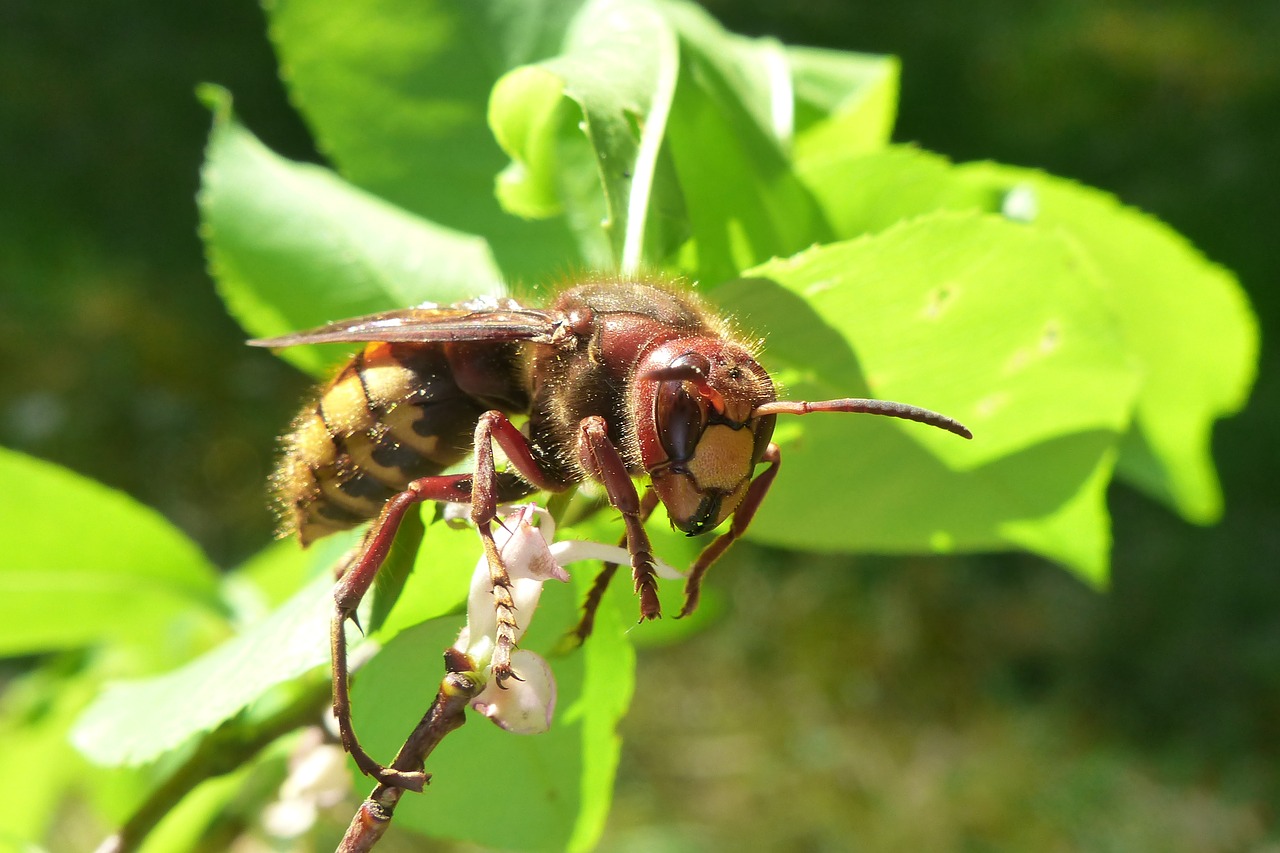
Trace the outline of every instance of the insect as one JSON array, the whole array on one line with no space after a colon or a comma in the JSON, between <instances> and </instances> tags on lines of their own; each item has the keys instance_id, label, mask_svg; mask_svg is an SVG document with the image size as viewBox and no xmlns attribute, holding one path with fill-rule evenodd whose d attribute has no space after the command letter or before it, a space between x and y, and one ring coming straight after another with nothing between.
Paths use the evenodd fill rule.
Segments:
<instances>
[{"instance_id":1,"label":"insect","mask_svg":"<svg viewBox=\"0 0 1280 853\"><path fill-rule=\"evenodd\" d=\"M509 580L491 530L499 506L539 491L562 492L590 479L601 484L610 504L621 514L642 621L660 616L650 541L643 524L661 501L674 527L691 536L730 525L698 555L688 574L681 617L695 610L706 569L745 531L779 471L780 451L771 440L777 415L857 411L914 420L971 438L964 425L930 410L880 400L778 401L769 375L723 317L691 294L669 283L601 279L565 288L546 308L527 308L510 299L473 300L450 307L419 307L360 317L309 331L249 342L266 348L341 341L364 345L295 420L274 484L291 526L304 545L324 535L373 520L361 544L346 564L335 592L333 627L334 707L344 744L363 772L391 785L421 789L422 774L405 774L380 765L362 750L350 723L345 628L385 558L405 511L423 501L468 503L491 570L498 633L491 671L500 684L509 677L515 625ZM616 566L606 566L588 597L577 635L586 639L596 607ZM442 474L473 452L473 473ZM495 443L511 463L502 471L494 463ZM523 431L511 422L518 414L528 416ZM650 481L642 497L635 484L637 477Z\"/></svg>"}]
</instances>

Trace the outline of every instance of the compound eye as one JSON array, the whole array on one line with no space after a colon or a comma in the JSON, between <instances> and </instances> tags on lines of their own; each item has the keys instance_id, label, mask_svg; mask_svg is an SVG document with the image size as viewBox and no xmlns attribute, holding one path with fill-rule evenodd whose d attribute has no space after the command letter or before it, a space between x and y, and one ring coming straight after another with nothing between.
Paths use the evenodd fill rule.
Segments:
<instances>
[{"instance_id":1,"label":"compound eye","mask_svg":"<svg viewBox=\"0 0 1280 853\"><path fill-rule=\"evenodd\" d=\"M688 393L684 380L661 381L657 396L655 413L660 442L670 461L676 463L685 463L692 459L697 445L707 425L708 416L705 403L701 395ZM699 376L705 376L704 370L709 367L704 357L690 352L671 363L671 369L693 369Z\"/></svg>"},{"instance_id":2,"label":"compound eye","mask_svg":"<svg viewBox=\"0 0 1280 853\"><path fill-rule=\"evenodd\" d=\"M669 460L678 463L684 463L692 459L698 442L706 425L707 416L699 400L685 391L680 382L663 382L659 390L656 410L659 438Z\"/></svg>"}]
</instances>

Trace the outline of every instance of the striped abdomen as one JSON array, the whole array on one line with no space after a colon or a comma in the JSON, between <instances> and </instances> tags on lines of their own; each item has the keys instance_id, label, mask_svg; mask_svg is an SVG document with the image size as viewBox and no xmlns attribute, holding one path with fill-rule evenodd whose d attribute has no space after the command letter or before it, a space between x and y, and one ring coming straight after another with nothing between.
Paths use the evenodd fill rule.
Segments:
<instances>
[{"instance_id":1,"label":"striped abdomen","mask_svg":"<svg viewBox=\"0 0 1280 853\"><path fill-rule=\"evenodd\" d=\"M515 345L475 344L400 344L372 343L356 355L323 390L317 402L299 415L285 441L284 456L273 480L289 528L296 531L304 545L320 537L376 517L385 502L417 478L435 475L464 459L470 453L476 422L483 412L496 408L510 413L528 410L528 397L520 379L519 353Z\"/></svg>"}]
</instances>

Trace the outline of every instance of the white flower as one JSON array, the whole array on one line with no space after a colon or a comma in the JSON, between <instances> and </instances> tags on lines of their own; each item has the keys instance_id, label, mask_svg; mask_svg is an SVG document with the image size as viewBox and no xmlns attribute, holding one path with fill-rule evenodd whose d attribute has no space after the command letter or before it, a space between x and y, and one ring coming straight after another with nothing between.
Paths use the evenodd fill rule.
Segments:
<instances>
[{"instance_id":1,"label":"white flower","mask_svg":"<svg viewBox=\"0 0 1280 853\"><path fill-rule=\"evenodd\" d=\"M289 760L289 774L278 792L277 799L263 810L262 823L264 830L275 839L298 839L311 829L321 811L343 802L352 790L351 775L346 763L346 754L340 745L325 742L325 734L319 727L312 727L303 733Z\"/></svg>"},{"instance_id":2,"label":"white flower","mask_svg":"<svg viewBox=\"0 0 1280 853\"><path fill-rule=\"evenodd\" d=\"M488 682L471 706L504 729L521 734L536 734L549 730L556 699L556 688L552 672L545 659L533 652L518 648L511 656L512 677L501 685L489 676L496 641L497 625L489 566L483 555L475 566L468 601L468 620L453 648L466 654ZM561 564L583 560L597 560L628 564L631 557L623 547L573 540L551 543L556 525L547 510L532 504L514 506L493 533L510 580L516 623L515 642L519 642L527 628L546 580L570 580ZM660 577L678 578L683 575L659 560L654 567Z\"/></svg>"},{"instance_id":3,"label":"white flower","mask_svg":"<svg viewBox=\"0 0 1280 853\"><path fill-rule=\"evenodd\" d=\"M472 708L487 717L502 729L518 734L539 734L549 730L556 702L556 685L549 665L543 657L531 651L518 649L511 656L512 678L500 686L495 679L490 679L482 691L472 702Z\"/></svg>"}]
</instances>

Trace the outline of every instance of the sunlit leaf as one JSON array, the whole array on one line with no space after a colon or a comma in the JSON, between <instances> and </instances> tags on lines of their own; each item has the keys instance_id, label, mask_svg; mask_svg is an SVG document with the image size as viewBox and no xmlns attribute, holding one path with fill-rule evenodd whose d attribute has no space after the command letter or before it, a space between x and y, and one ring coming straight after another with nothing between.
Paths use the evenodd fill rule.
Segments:
<instances>
[{"instance_id":1,"label":"sunlit leaf","mask_svg":"<svg viewBox=\"0 0 1280 853\"><path fill-rule=\"evenodd\" d=\"M215 569L195 545L155 511L136 503L128 496L48 463L0 448L0 512L5 520L0 530L0 595L8 610L0 636L0 655L24 654L81 646L107 639L153 644L173 643L177 638L198 636L202 631L215 630L227 615L219 599ZM67 535L68 519L74 519L75 535Z\"/></svg>"},{"instance_id":2,"label":"sunlit leaf","mask_svg":"<svg viewBox=\"0 0 1280 853\"><path fill-rule=\"evenodd\" d=\"M1198 523L1213 521L1221 514L1221 495L1211 458L1210 438L1213 421L1240 410L1252 385L1258 348L1257 324L1244 294L1231 274L1210 261L1168 226L1103 192L1037 171L987 163L953 166L938 155L899 146L864 156L835 147L798 161L801 176L820 201L827 218L842 238L876 232L903 220L936 210L987 210L1032 228L1064 234L1077 246L1096 275L1103 299L1114 311L1130 357L1145 373L1133 424L1120 450L1118 474Z\"/></svg>"},{"instance_id":3,"label":"sunlit leaf","mask_svg":"<svg viewBox=\"0 0 1280 853\"><path fill-rule=\"evenodd\" d=\"M794 130L792 81L785 49L774 39L749 39L728 33L704 11L692 4L668 3L663 6L680 35L681 68L666 136L693 237L680 261L684 270L699 280L714 283L734 276L741 270L776 255L788 255L831 236L817 204L789 167L787 151Z\"/></svg>"},{"instance_id":4,"label":"sunlit leaf","mask_svg":"<svg viewBox=\"0 0 1280 853\"><path fill-rule=\"evenodd\" d=\"M806 159L824 157L833 151L845 157L879 149L889 141L896 113L900 68L897 58L791 46L786 51L795 89L796 135L792 158L795 170L802 175Z\"/></svg>"},{"instance_id":5,"label":"sunlit leaf","mask_svg":"<svg viewBox=\"0 0 1280 853\"><path fill-rule=\"evenodd\" d=\"M909 219L938 210L998 210L998 199L967 182L957 181L954 168L945 157L907 146L894 146L869 153L844 145L811 145L797 152L796 168L799 177L817 200L837 239L847 239L882 230Z\"/></svg>"},{"instance_id":6,"label":"sunlit leaf","mask_svg":"<svg viewBox=\"0 0 1280 853\"><path fill-rule=\"evenodd\" d=\"M351 182L421 217L488 239L507 279L533 284L570 268L575 246L563 221L529 221L503 213L494 195L494 179L508 161L491 134L485 114L491 87L508 70L555 54L581 2L486 0L462 3L355 0L337 5L319 0L294 0L267 5L271 36L279 52L286 84L317 138L319 147Z\"/></svg>"},{"instance_id":7,"label":"sunlit leaf","mask_svg":"<svg viewBox=\"0 0 1280 853\"><path fill-rule=\"evenodd\" d=\"M229 310L253 336L264 337L321 325L327 321L430 301L446 304L479 295L504 293L500 275L485 239L432 224L352 186L328 170L309 164L292 163L272 153L233 119L226 95L211 89L206 91L216 113L203 174L201 195L202 231L212 271ZM316 373L350 350L349 346L322 352L311 347L284 350L285 358Z\"/></svg>"},{"instance_id":8,"label":"sunlit leaf","mask_svg":"<svg viewBox=\"0 0 1280 853\"><path fill-rule=\"evenodd\" d=\"M1120 321L1127 347L1144 373L1134 424L1122 447L1117 470L1122 477L1169 504L1193 522L1208 523L1221 516L1222 498L1212 460L1210 440L1213 421L1242 409L1254 379L1259 343L1257 321L1233 274L1208 260L1184 238L1155 218L1123 205L1110 194L1036 171L985 163L958 167L961 176L1007 204L1012 193L1024 194L1038 227L1062 231L1077 240L1097 272Z\"/></svg>"},{"instance_id":9,"label":"sunlit leaf","mask_svg":"<svg viewBox=\"0 0 1280 853\"><path fill-rule=\"evenodd\" d=\"M666 256L659 235L649 235L660 247L643 252L663 136L676 84L678 57L674 31L655 7L648 3L597 0L585 4L570 26L560 55L514 70L497 82L490 104L490 119L496 137L513 159L498 185L505 208L522 215L544 217L563 211L579 239L582 258L595 267L637 270L644 260L652 265ZM678 199L653 200L658 206L678 204Z\"/></svg>"},{"instance_id":10,"label":"sunlit leaf","mask_svg":"<svg viewBox=\"0 0 1280 853\"><path fill-rule=\"evenodd\" d=\"M784 457L778 481L750 533L771 543L821 550L972 550L1023 545L1060 560L1094 581L1104 576L1109 542L1102 491L1114 446L1127 428L1139 377L1127 356L1114 318L1074 248L1060 239L984 215L940 214L891 229L878 236L822 247L751 270L749 278L719 288L715 295L751 328L768 336L762 358L784 378L787 399L818 399L870 395L937 409L966 423L976 435L972 443L924 426L863 416L819 415L778 424ZM1029 536L1026 526L1038 521L1051 526ZM1018 542L1005 530L1018 519Z\"/></svg>"},{"instance_id":11,"label":"sunlit leaf","mask_svg":"<svg viewBox=\"0 0 1280 853\"><path fill-rule=\"evenodd\" d=\"M333 577L323 571L279 607L241 633L184 666L160 676L117 683L106 690L82 715L72 732L73 741L82 752L98 763L110 765L145 763L179 747L193 737L212 730L276 687L329 662L328 628L333 610ZM351 536L341 536L318 545L313 559L323 565L330 563L351 544ZM349 634L354 647L361 642L358 631Z\"/></svg>"},{"instance_id":12,"label":"sunlit leaf","mask_svg":"<svg viewBox=\"0 0 1280 853\"><path fill-rule=\"evenodd\" d=\"M482 553L480 538L473 528L452 529L442 523L435 523L428 526L397 601L376 633L378 641L386 642L405 629L446 614L462 612L467 598L472 572Z\"/></svg>"}]
</instances>

